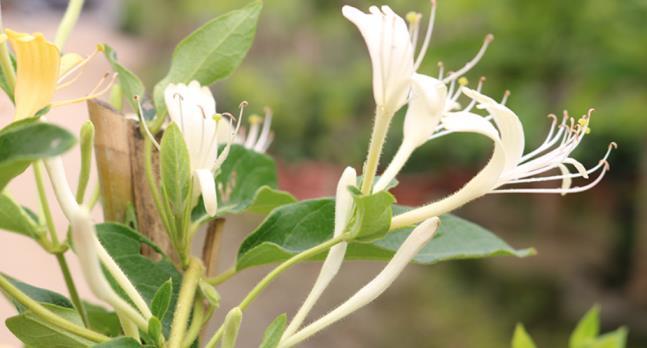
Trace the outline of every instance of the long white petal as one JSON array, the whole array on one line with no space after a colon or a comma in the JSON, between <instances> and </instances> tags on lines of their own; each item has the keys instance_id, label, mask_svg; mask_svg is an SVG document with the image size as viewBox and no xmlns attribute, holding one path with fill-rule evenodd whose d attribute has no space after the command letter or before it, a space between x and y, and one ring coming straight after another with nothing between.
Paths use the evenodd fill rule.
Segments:
<instances>
[{"instance_id":1,"label":"long white petal","mask_svg":"<svg viewBox=\"0 0 647 348\"><path fill-rule=\"evenodd\" d=\"M447 97L447 90L446 85L439 80L422 74L414 74L412 78L412 89L407 112L405 116L403 131L404 135L403 142L409 142L417 147L425 143L432 134L439 122L445 108L445 104Z\"/></svg>"},{"instance_id":2,"label":"long white petal","mask_svg":"<svg viewBox=\"0 0 647 348\"><path fill-rule=\"evenodd\" d=\"M397 251L393 257L381 272L372 280L341 305L323 317L312 323L280 343L279 347L284 348L291 347L299 343L323 329L356 311L371 302L383 293L395 280L409 263L427 243L431 240L439 225L439 219L435 217L427 220L414 229Z\"/></svg>"},{"instance_id":3,"label":"long white petal","mask_svg":"<svg viewBox=\"0 0 647 348\"><path fill-rule=\"evenodd\" d=\"M497 186L498 181L504 171L506 162L506 153L497 131L489 121L478 115L464 112L450 114L444 117L442 122L449 131L456 132L471 132L481 134L490 138L494 144L494 150L491 158L483 169L460 189L447 197L396 216L392 220L392 229L413 225L419 222L434 216L439 216L455 209L475 199L488 193Z\"/></svg>"},{"instance_id":4,"label":"long white petal","mask_svg":"<svg viewBox=\"0 0 647 348\"><path fill-rule=\"evenodd\" d=\"M216 189L214 176L210 170L203 169L199 169L194 172L201 192L204 205L206 211L209 216L215 216L217 209L218 205L217 198L217 193Z\"/></svg>"},{"instance_id":5,"label":"long white petal","mask_svg":"<svg viewBox=\"0 0 647 348\"><path fill-rule=\"evenodd\" d=\"M500 138L506 152L506 162L505 171L511 170L518 164L523 154L525 138L524 137L523 127L518 117L512 110L490 98L474 90L462 86L463 93L483 105L492 116L500 134Z\"/></svg>"},{"instance_id":6,"label":"long white petal","mask_svg":"<svg viewBox=\"0 0 647 348\"><path fill-rule=\"evenodd\" d=\"M377 105L391 109L390 111L394 112L406 103L411 77L414 72L414 52L406 22L392 11L388 6L382 6L382 10L372 6L368 14L350 6L343 6L342 11L343 15L358 27L366 43L372 63L374 97Z\"/></svg>"}]
</instances>

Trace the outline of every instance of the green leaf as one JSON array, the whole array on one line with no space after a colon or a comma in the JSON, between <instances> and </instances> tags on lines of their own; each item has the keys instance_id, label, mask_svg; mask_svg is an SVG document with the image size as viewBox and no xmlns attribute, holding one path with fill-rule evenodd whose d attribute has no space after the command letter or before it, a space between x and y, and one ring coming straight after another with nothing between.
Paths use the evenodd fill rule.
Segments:
<instances>
[{"instance_id":1,"label":"green leaf","mask_svg":"<svg viewBox=\"0 0 647 348\"><path fill-rule=\"evenodd\" d=\"M7 274L3 274L7 279L9 281L20 290L32 299L38 302L55 305L61 307L73 309L72 302L64 296L58 293L45 289L33 286L6 275ZM16 301L10 298L18 311L22 313L27 309ZM2 293L6 296L8 294Z\"/></svg>"},{"instance_id":2,"label":"green leaf","mask_svg":"<svg viewBox=\"0 0 647 348\"><path fill-rule=\"evenodd\" d=\"M115 312L106 309L100 306L86 302L83 303L89 320L89 325L91 329L110 337L119 336L122 332L120 321Z\"/></svg>"},{"instance_id":3,"label":"green leaf","mask_svg":"<svg viewBox=\"0 0 647 348\"><path fill-rule=\"evenodd\" d=\"M578 323L571 335L569 341L569 348L587 348L597 337L599 333L599 319L600 307L596 305L591 308Z\"/></svg>"},{"instance_id":4,"label":"green leaf","mask_svg":"<svg viewBox=\"0 0 647 348\"><path fill-rule=\"evenodd\" d=\"M22 207L15 202L15 201L5 194L0 194L0 229L17 233L36 239L40 237L44 232L43 227L37 224Z\"/></svg>"},{"instance_id":5,"label":"green leaf","mask_svg":"<svg viewBox=\"0 0 647 348\"><path fill-rule=\"evenodd\" d=\"M138 348L142 347L137 341L130 337L119 337L103 343L92 346L92 348Z\"/></svg>"},{"instance_id":6,"label":"green leaf","mask_svg":"<svg viewBox=\"0 0 647 348\"><path fill-rule=\"evenodd\" d=\"M326 199L308 200L282 206L274 210L243 242L239 248L236 267L240 270L249 267L283 261L294 255L325 241L331 238L334 225L334 199ZM441 217L441 225L433 240L426 245L413 260L424 265L455 259L481 258L502 255L524 257L534 253L531 249L518 250L514 249L490 232L479 226L463 219L449 214ZM410 233L411 229L404 229L388 233L385 238L369 243L349 243L346 259L362 260L389 260ZM394 206L394 212L405 210L405 208ZM313 259L323 259L326 254L322 253Z\"/></svg>"},{"instance_id":7,"label":"green leaf","mask_svg":"<svg viewBox=\"0 0 647 348\"><path fill-rule=\"evenodd\" d=\"M260 348L274 348L278 347L281 338L286 328L287 318L287 314L283 313L273 320L270 324L266 329L264 333L263 339L260 345Z\"/></svg>"},{"instance_id":8,"label":"green leaf","mask_svg":"<svg viewBox=\"0 0 647 348\"><path fill-rule=\"evenodd\" d=\"M276 165L273 159L265 154L261 154L240 145L235 144L231 146L229 154L216 175L216 186L218 190L218 216L241 213L254 206L255 212L262 212L268 209L293 200L292 196L287 193L275 190L277 183ZM202 204L198 204L192 215L193 220L198 220L207 217Z\"/></svg>"},{"instance_id":9,"label":"green leaf","mask_svg":"<svg viewBox=\"0 0 647 348\"><path fill-rule=\"evenodd\" d=\"M586 347L589 348L625 348L627 339L628 332L626 328L622 327L615 331L610 333L605 334L601 336L592 344Z\"/></svg>"},{"instance_id":10,"label":"green leaf","mask_svg":"<svg viewBox=\"0 0 647 348\"><path fill-rule=\"evenodd\" d=\"M154 92L155 106L159 114L164 114L166 108L164 102L164 90L169 83L187 83L193 80L197 80L203 85L208 85L229 75L239 66L252 44L255 34L257 22L262 8L262 2L257 0L240 9L222 15L208 22L193 32L179 43L174 50L170 69L166 77L155 86Z\"/></svg>"},{"instance_id":11,"label":"green leaf","mask_svg":"<svg viewBox=\"0 0 647 348\"><path fill-rule=\"evenodd\" d=\"M173 291L172 278L170 278L162 284L156 292L152 300L151 305L151 311L154 316L163 320L168 310L170 304Z\"/></svg>"},{"instance_id":12,"label":"green leaf","mask_svg":"<svg viewBox=\"0 0 647 348\"><path fill-rule=\"evenodd\" d=\"M278 190L268 186L261 186L256 192L252 203L248 206L246 211L248 212L260 214L267 214L277 207L296 202L297 200L294 196L287 192Z\"/></svg>"},{"instance_id":13,"label":"green leaf","mask_svg":"<svg viewBox=\"0 0 647 348\"><path fill-rule=\"evenodd\" d=\"M175 123L171 123L164 133L160 146L160 173L162 189L168 201L173 212L177 216L183 216L186 206L190 200L191 178L190 159L188 150L182 134L179 128Z\"/></svg>"},{"instance_id":14,"label":"green leaf","mask_svg":"<svg viewBox=\"0 0 647 348\"><path fill-rule=\"evenodd\" d=\"M90 328L107 336L118 336L121 332L121 326L118 318L115 313L95 304L89 303L84 301L84 306L89 320ZM15 279L6 275L4 275L12 284L32 299L42 304L51 305L58 309L63 308L74 310L73 305L69 299L58 293L45 289L33 286ZM10 299L16 307L20 313L26 312L26 308L12 299Z\"/></svg>"},{"instance_id":15,"label":"green leaf","mask_svg":"<svg viewBox=\"0 0 647 348\"><path fill-rule=\"evenodd\" d=\"M12 333L28 346L39 347L62 348L83 348L93 346L93 342L65 331L43 320L28 310L21 314L10 318L6 320L6 325ZM75 310L50 304L43 304L47 309L64 318L79 325L83 325L80 318Z\"/></svg>"},{"instance_id":16,"label":"green leaf","mask_svg":"<svg viewBox=\"0 0 647 348\"><path fill-rule=\"evenodd\" d=\"M367 242L374 241L383 238L387 233L391 224L392 210L392 206L396 199L389 193L385 191L382 191L377 193L369 195L354 195L355 210L351 224L352 231L351 235L356 241Z\"/></svg>"},{"instance_id":17,"label":"green leaf","mask_svg":"<svg viewBox=\"0 0 647 348\"><path fill-rule=\"evenodd\" d=\"M137 101L133 98L137 96L144 98L145 88L141 80L132 72L118 62L116 53L108 44L103 44L105 57L109 62L114 72L116 72L122 92L130 104L133 110L138 111L138 106Z\"/></svg>"},{"instance_id":18,"label":"green leaf","mask_svg":"<svg viewBox=\"0 0 647 348\"><path fill-rule=\"evenodd\" d=\"M11 124L0 131L0 192L16 176L23 172L30 164L33 161L62 154L73 146L76 141L73 135L63 128L47 123L43 123L32 119L28 119Z\"/></svg>"},{"instance_id":19,"label":"green leaf","mask_svg":"<svg viewBox=\"0 0 647 348\"><path fill-rule=\"evenodd\" d=\"M105 223L96 225L98 236L102 244L127 276L141 295L150 305L155 294L162 285L171 278L174 284L181 284L182 277L173 264L161 251L158 247L139 233L123 225L112 223ZM166 334L170 326L179 290L174 287L169 308L169 313L162 322ZM162 256L161 260L155 261L141 254L141 244L146 244ZM125 298L125 294L115 285L115 289Z\"/></svg>"},{"instance_id":20,"label":"green leaf","mask_svg":"<svg viewBox=\"0 0 647 348\"><path fill-rule=\"evenodd\" d=\"M154 316L149 319L148 324L148 333L157 343L161 342L162 336L162 325L160 321L161 320Z\"/></svg>"},{"instance_id":21,"label":"green leaf","mask_svg":"<svg viewBox=\"0 0 647 348\"><path fill-rule=\"evenodd\" d=\"M513 337L512 341L511 348L536 348L536 346L532 339L528 334L522 324L517 324Z\"/></svg>"}]
</instances>

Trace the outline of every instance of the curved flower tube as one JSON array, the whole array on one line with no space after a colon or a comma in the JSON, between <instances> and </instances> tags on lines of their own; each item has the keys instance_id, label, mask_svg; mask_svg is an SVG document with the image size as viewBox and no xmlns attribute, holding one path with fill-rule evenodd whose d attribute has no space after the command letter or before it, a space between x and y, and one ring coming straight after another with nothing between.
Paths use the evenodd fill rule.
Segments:
<instances>
[{"instance_id":1,"label":"curved flower tube","mask_svg":"<svg viewBox=\"0 0 647 348\"><path fill-rule=\"evenodd\" d=\"M525 139L522 126L516 114L504 105L476 91L463 87L461 91L489 113L485 117L466 111L450 113L441 119L447 133L460 132L475 132L489 137L494 143L494 151L492 157L486 166L462 188L446 198L407 212L393 218L391 228L394 229L414 224L432 216L439 216L455 209L479 197L489 193L558 193L563 194L579 192L589 189L601 181L609 167L606 161L611 151L616 145L611 143L606 153L597 166L587 170L582 164L569 156L579 144L589 129L590 112L579 120L577 126L571 118L571 127L566 126L566 117L561 127L568 128L564 131L555 132L555 120L551 128L547 140L534 151L523 156ZM562 180L562 185L558 188L500 188L501 186L555 180ZM573 178L587 178L596 171L600 171L597 177L586 185L578 187L571 187ZM540 176L553 169L559 169L563 174L551 176ZM566 165L572 165L578 174L571 174Z\"/></svg>"},{"instance_id":2,"label":"curved flower tube","mask_svg":"<svg viewBox=\"0 0 647 348\"><path fill-rule=\"evenodd\" d=\"M409 263L418 253L433 237L439 225L440 221L436 216L425 221L415 228L403 243L389 262L377 276L342 304L321 318L284 340L279 345L280 348L286 348L291 347L301 342L373 301L389 288L394 281Z\"/></svg>"},{"instance_id":3,"label":"curved flower tube","mask_svg":"<svg viewBox=\"0 0 647 348\"><path fill-rule=\"evenodd\" d=\"M116 75L105 76L87 96L75 99L60 101L51 103L57 89L65 87L72 83L78 78L78 74L73 77L71 76L81 68L101 49L100 45L95 52L86 58L72 53L61 56L58 48L40 33L28 34L6 29L6 34L16 58L16 85L14 91L14 99L16 108L14 120L18 120L35 116L40 111L49 106L57 106L84 101L102 95L111 87Z\"/></svg>"},{"instance_id":4,"label":"curved flower tube","mask_svg":"<svg viewBox=\"0 0 647 348\"><path fill-rule=\"evenodd\" d=\"M343 262L347 246L347 242L341 242L331 248L322 266L319 274L308 296L284 332L282 339L286 339L295 332L301 325L312 308L338 272ZM342 174L338 182L336 193L335 210L335 224L333 237L336 237L342 234L346 228L353 211L353 198L348 187L357 185L357 175L355 170L351 167L347 167Z\"/></svg>"},{"instance_id":5,"label":"curved flower tube","mask_svg":"<svg viewBox=\"0 0 647 348\"><path fill-rule=\"evenodd\" d=\"M229 152L230 147L234 140L240 124L240 116L236 128L231 125L229 120L216 112L216 103L212 94L208 87L200 85L198 81L191 81L188 85L182 84L169 84L165 90L165 101L171 120L181 129L190 157L190 166L194 181L194 188L193 197L194 201L202 194L205 210L211 217L217 213L217 192L214 177L214 173L225 160ZM226 145L222 152L218 154L219 144L219 129L225 127L230 130L226 139L220 139Z\"/></svg>"},{"instance_id":6,"label":"curved flower tube","mask_svg":"<svg viewBox=\"0 0 647 348\"><path fill-rule=\"evenodd\" d=\"M146 329L150 318L152 314L145 301L123 272L103 247L96 236L96 230L87 209L78 204L70 188L65 175L64 164L59 156L45 161L45 165L57 199L66 217L70 223L76 253L79 258L85 278L94 294L99 298L113 306L118 312L126 315L136 323L139 328ZM103 275L99 262L104 265L137 308L138 312L116 294Z\"/></svg>"}]
</instances>

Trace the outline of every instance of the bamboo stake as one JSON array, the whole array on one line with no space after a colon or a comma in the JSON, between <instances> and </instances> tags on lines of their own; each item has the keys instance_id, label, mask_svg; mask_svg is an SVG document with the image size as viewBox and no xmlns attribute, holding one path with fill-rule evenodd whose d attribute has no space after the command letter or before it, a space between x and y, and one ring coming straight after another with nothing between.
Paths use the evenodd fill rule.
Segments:
<instances>
[{"instance_id":1,"label":"bamboo stake","mask_svg":"<svg viewBox=\"0 0 647 348\"><path fill-rule=\"evenodd\" d=\"M156 244L176 262L178 258L172 247L155 206L145 178L143 146L144 142L139 130L137 121L128 119L122 114L114 110L107 104L94 99L87 102L90 118L96 128L95 143L96 158L99 175L99 182L105 219L110 221L125 222L126 213L129 206L134 206L136 213L138 229ZM142 250L143 254L150 257L158 256L151 248L144 246ZM154 152L153 161L153 168L159 169L158 155Z\"/></svg>"},{"instance_id":2,"label":"bamboo stake","mask_svg":"<svg viewBox=\"0 0 647 348\"><path fill-rule=\"evenodd\" d=\"M132 189L131 170L128 121L122 115L103 102L94 99L87 102L90 119L95 127L95 156L97 165L104 219L108 221L124 222L129 203L133 201Z\"/></svg>"}]
</instances>

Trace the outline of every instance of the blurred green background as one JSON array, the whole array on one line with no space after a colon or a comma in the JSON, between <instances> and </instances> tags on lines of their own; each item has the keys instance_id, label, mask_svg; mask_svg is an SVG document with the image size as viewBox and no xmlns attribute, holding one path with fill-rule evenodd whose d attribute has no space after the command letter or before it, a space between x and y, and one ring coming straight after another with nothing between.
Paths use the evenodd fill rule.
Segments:
<instances>
[{"instance_id":1,"label":"blurred green background","mask_svg":"<svg viewBox=\"0 0 647 348\"><path fill-rule=\"evenodd\" d=\"M595 165L612 140L620 145L610 158L612 170L602 183L589 192L563 197L548 195L500 195L485 197L461 209L458 214L484 225L516 247L535 246L540 254L524 260L508 258L459 262L414 269L372 309L370 330L350 330L365 347L467 347L496 348L508 346L516 322L523 322L541 347L565 347L568 335L579 318L594 303L601 304L605 331L626 324L630 330L630 347L647 347L647 118L647 0L523 0L438 0L438 14L430 50L420 71L435 76L439 60L449 69L459 68L476 53L485 34L492 33L497 37L481 63L466 76L473 82L486 75L485 93L498 99L507 88L513 92L508 104L525 123L529 148L542 142L550 122L545 116L566 109L577 116L594 107L591 131L574 155L587 165ZM259 113L266 104L274 110L275 141L270 150L280 161L284 187L300 197L313 197L322 181L327 182L325 193L329 195L342 166L351 165L359 169L364 158L372 123L373 104L368 53L356 28L341 16L341 7L347 3L366 10L373 3L366 1L306 0L266 0L255 43L247 59L234 75L214 87L220 110L234 111L241 100L249 101L251 110ZM132 67L151 86L164 75L174 44L200 24L246 2L238 0L121 0L115 13L115 29L149 43L140 53L148 64ZM395 193L402 204L418 204L447 195L458 188L488 160L491 145L480 137L452 135L429 143L419 149L405 169ZM415 9L428 19L429 3L424 0L385 0L400 15ZM402 115L396 117L385 152L385 161L394 153L401 139ZM338 326L357 326L351 319ZM88 2L88 10L99 2Z\"/></svg>"},{"instance_id":2,"label":"blurred green background","mask_svg":"<svg viewBox=\"0 0 647 348\"><path fill-rule=\"evenodd\" d=\"M512 92L509 105L525 123L529 146L537 145L545 136L549 123L545 115L567 109L575 116L595 107L591 132L574 155L593 166L613 140L620 146L610 159L612 170L603 183L590 192L565 197L529 195L487 197L465 207L458 213L486 226L517 246L536 246L540 255L526 260L502 259L451 263L422 270L411 280L389 293L373 325L380 328L367 342L371 347L507 347L515 322L523 321L542 347L563 347L577 319L594 303L602 304L605 330L626 324L630 329L630 347L647 347L647 138L645 114L647 99L647 0L520 1L514 0L440 0L432 45L420 71L435 75L439 59L450 69L457 69L476 53L485 34L492 33L497 37L484 59L467 77L473 82L486 75L485 93L499 98L507 88ZM249 57L232 77L214 87L221 107L232 110L243 98L259 111L266 104L274 110L275 141L270 150L288 169L320 168L323 161L335 168L350 164L359 169L366 150L373 110L369 57L357 29L340 15L341 6L348 3L366 10L372 3L365 1L300 0L268 0L265 5L256 40ZM487 160L491 145L476 136L451 136L429 143L418 151L406 169L397 193L400 202L417 204L446 195L464 183ZM154 42L150 60L168 56L174 44L196 26L215 15L242 5L242 1L132 1L124 2L120 19L121 30ZM426 23L430 4L423 0L394 0L385 2L397 12L422 11ZM400 144L402 115L396 118L384 155L387 160ZM160 63L140 72L150 83L162 76L167 66ZM287 188L309 197L308 185L288 184ZM316 175L328 175L334 181L340 171L315 170Z\"/></svg>"}]
</instances>

